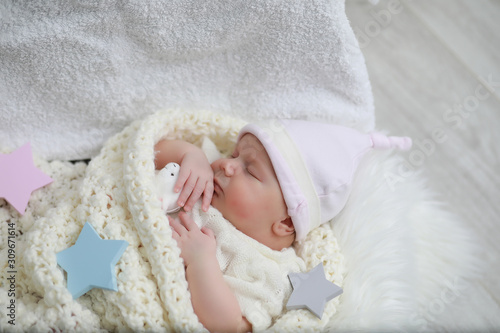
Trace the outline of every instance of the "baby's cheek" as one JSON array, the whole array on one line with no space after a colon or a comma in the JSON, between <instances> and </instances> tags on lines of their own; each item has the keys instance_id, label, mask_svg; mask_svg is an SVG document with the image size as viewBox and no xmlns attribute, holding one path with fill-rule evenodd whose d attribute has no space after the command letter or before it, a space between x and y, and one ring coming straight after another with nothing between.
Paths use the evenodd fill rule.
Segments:
<instances>
[{"instance_id":1,"label":"baby's cheek","mask_svg":"<svg viewBox=\"0 0 500 333\"><path fill-rule=\"evenodd\" d=\"M236 196L232 196L234 197L228 198L227 204L226 202L228 208L232 210L233 216L236 216L241 219L246 219L252 216L254 207L248 201L241 197Z\"/></svg>"}]
</instances>

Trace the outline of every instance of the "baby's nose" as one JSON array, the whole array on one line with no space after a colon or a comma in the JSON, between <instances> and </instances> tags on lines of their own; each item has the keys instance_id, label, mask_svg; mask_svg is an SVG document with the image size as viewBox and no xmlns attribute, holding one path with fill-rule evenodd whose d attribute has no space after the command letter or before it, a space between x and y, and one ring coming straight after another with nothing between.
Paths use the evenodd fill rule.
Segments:
<instances>
[{"instance_id":1,"label":"baby's nose","mask_svg":"<svg viewBox=\"0 0 500 333\"><path fill-rule=\"evenodd\" d=\"M233 159L224 159L221 163L221 167L223 170L225 174L225 176L229 177L232 176L238 171L239 167L239 163Z\"/></svg>"}]
</instances>

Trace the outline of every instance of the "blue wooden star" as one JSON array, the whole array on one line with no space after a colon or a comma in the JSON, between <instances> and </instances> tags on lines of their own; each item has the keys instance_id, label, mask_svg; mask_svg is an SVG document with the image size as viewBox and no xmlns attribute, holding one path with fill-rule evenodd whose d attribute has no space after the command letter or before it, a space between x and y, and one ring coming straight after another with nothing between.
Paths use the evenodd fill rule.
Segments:
<instances>
[{"instance_id":1,"label":"blue wooden star","mask_svg":"<svg viewBox=\"0 0 500 333\"><path fill-rule=\"evenodd\" d=\"M114 267L118 261L128 245L128 242L123 240L102 240L90 224L86 222L74 246L72 246L56 254L58 264L67 272L67 287L74 299L79 297L93 288L101 288L116 291L118 291Z\"/></svg>"},{"instance_id":2,"label":"blue wooden star","mask_svg":"<svg viewBox=\"0 0 500 333\"><path fill-rule=\"evenodd\" d=\"M286 309L297 309L306 308L321 319L326 302L340 295L343 291L340 287L329 281L325 277L324 268L322 262L306 273L290 273L288 276L293 287L293 291L286 305Z\"/></svg>"}]
</instances>

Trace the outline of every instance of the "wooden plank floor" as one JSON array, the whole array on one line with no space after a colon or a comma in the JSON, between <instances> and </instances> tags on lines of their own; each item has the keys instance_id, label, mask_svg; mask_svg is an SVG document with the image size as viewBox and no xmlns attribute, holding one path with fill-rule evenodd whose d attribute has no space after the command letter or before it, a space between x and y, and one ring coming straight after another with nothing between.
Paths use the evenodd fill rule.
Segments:
<instances>
[{"instance_id":1,"label":"wooden plank floor","mask_svg":"<svg viewBox=\"0 0 500 333\"><path fill-rule=\"evenodd\" d=\"M407 160L415 169L424 173L430 181L430 186L437 191L452 210L461 216L478 234L491 269L480 282L483 291L487 293L496 308L500 307L500 182L500 1L476 0L445 0L381 1L375 5L366 0L346 0L346 11L365 57L374 93L377 124L377 128L395 135L410 135L416 144L406 156ZM409 158L415 149L422 151L420 160Z\"/></svg>"}]
</instances>

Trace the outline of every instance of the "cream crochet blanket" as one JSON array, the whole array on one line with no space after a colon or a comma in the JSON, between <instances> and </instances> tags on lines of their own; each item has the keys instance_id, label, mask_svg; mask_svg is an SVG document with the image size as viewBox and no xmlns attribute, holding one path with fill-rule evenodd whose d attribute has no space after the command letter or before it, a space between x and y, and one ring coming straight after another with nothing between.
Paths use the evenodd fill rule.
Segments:
<instances>
[{"instance_id":1,"label":"cream crochet blanket","mask_svg":"<svg viewBox=\"0 0 500 333\"><path fill-rule=\"evenodd\" d=\"M162 137L182 138L199 145L204 137L210 138L224 155L229 153L244 122L230 117L207 112L190 114L175 110L160 112L132 124L107 142L98 156L87 165L35 159L35 164L54 179L53 183L35 192L24 216L20 217L4 200L0 200L0 307L5 310L10 301L7 296L7 222L14 223L16 230L16 280L15 297L16 313L15 326L9 324L5 315L0 316L0 329L11 331L155 331L204 331L192 308L182 260L167 220L153 191L154 167L153 144ZM118 292L94 289L74 301L66 286L65 273L57 264L55 254L73 245L87 220L103 239L124 239L130 244L115 267L118 285ZM307 239L296 246L297 254L304 259L307 270L323 261L328 280L342 286L343 258L331 229L325 225L311 232ZM327 303L321 321L306 310L287 311L276 320L269 330L284 331L321 330L335 314L339 297Z\"/></svg>"}]
</instances>

